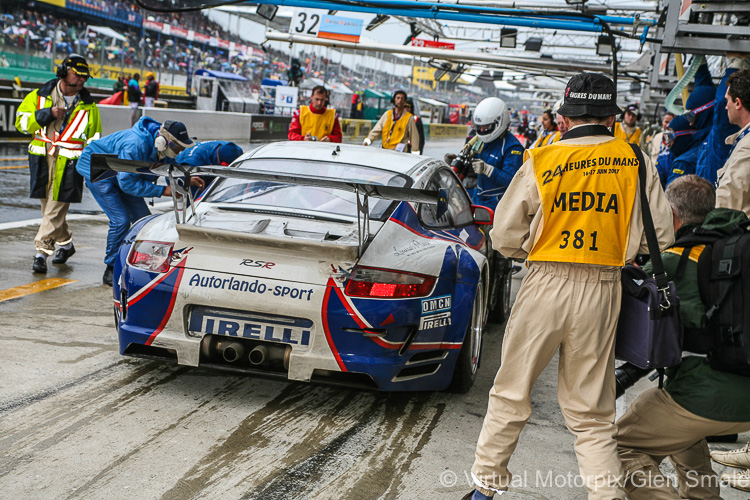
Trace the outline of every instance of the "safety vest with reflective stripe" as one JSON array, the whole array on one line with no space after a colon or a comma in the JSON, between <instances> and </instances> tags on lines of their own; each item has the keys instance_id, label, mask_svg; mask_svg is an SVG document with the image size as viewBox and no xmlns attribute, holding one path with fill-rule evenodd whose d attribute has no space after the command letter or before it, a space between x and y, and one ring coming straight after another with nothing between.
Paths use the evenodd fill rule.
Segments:
<instances>
[{"instance_id":1,"label":"safety vest with reflective stripe","mask_svg":"<svg viewBox=\"0 0 750 500\"><path fill-rule=\"evenodd\" d=\"M300 106L300 115L299 115L301 130L301 135L304 136L308 133L319 140L331 134L334 126L336 113L335 109L328 108L322 113L315 113L310 110L309 106Z\"/></svg>"},{"instance_id":2,"label":"safety vest with reflective stripe","mask_svg":"<svg viewBox=\"0 0 750 500\"><path fill-rule=\"evenodd\" d=\"M614 139L606 142L592 145L573 145L558 142L542 148L528 150L524 153L533 157L535 178L541 197L543 212L543 228L528 257L529 261L550 261L615 266L623 266L628 242L631 216L638 182L638 162L631 148L625 141Z\"/></svg>"},{"instance_id":3,"label":"safety vest with reflective stripe","mask_svg":"<svg viewBox=\"0 0 750 500\"><path fill-rule=\"evenodd\" d=\"M29 146L28 151L30 155L41 156L51 155L56 157L54 179L53 198L57 201L68 160L76 160L82 153L84 147L89 143L101 137L102 129L100 116L98 108L93 101L84 102L81 98L72 112L64 129L53 133L53 138L47 135L47 125L40 125L35 118L38 110L52 107L51 93L58 80L52 80L40 88L33 91L24 98L17 111L15 124L17 129L24 134L33 134L34 137Z\"/></svg>"}]
</instances>

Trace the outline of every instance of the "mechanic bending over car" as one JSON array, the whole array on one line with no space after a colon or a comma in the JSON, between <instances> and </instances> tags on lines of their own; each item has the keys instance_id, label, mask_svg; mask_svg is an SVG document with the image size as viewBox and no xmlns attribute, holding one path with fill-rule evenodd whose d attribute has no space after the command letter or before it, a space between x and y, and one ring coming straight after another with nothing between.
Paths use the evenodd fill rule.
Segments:
<instances>
[{"instance_id":1,"label":"mechanic bending over car","mask_svg":"<svg viewBox=\"0 0 750 500\"><path fill-rule=\"evenodd\" d=\"M329 92L323 85L313 87L310 106L301 105L299 109L294 112L288 133L288 139L292 141L314 141L342 143L342 134L338 114L334 108L328 108Z\"/></svg>"},{"instance_id":2,"label":"mechanic bending over car","mask_svg":"<svg viewBox=\"0 0 750 500\"><path fill-rule=\"evenodd\" d=\"M750 377L714 369L705 357L689 356L683 359L681 364L666 371L667 379L663 389L653 388L640 394L617 422L618 451L627 477L625 487L629 499L698 498L706 500L720 500L719 478L713 470L706 437L750 431ZM675 179L667 188L666 195L673 212L676 245L662 254L665 270L675 285L681 304L681 313L685 328L685 347L693 352L699 338L697 332L703 327L706 308L699 291L698 260L701 252L690 251L683 273L679 273L682 251L679 239L701 226L705 229L729 235L740 222L749 220L743 212L729 209L715 209L715 190L708 181L696 175L688 175ZM668 456L677 471L680 495L661 474L659 464ZM648 274L653 273L649 262L644 269Z\"/></svg>"},{"instance_id":3,"label":"mechanic bending over car","mask_svg":"<svg viewBox=\"0 0 750 500\"><path fill-rule=\"evenodd\" d=\"M499 371L489 395L488 409L478 441L472 475L477 490L463 497L483 500L508 489L512 476L507 467L522 430L531 415L530 393L536 380L559 349L558 401L568 427L575 436L575 451L589 499L602 500L622 499L622 468L617 451L615 413L614 340L621 302L621 267L647 249L638 199L638 161L628 142L615 138L609 130L620 110L616 103L616 89L613 81L601 74L580 73L569 80L560 113L568 131L559 142L525 152L526 159L498 204L490 234L494 248L508 258L527 258L529 271L520 288L506 328ZM674 241L671 211L662 190L656 170L646 156L648 199L660 248L665 248ZM601 199L593 206L583 205L581 199ZM599 169L600 164L621 165L615 168Z\"/></svg>"},{"instance_id":4,"label":"mechanic bending over car","mask_svg":"<svg viewBox=\"0 0 750 500\"><path fill-rule=\"evenodd\" d=\"M393 149L400 152L411 152L415 154L422 153L417 150L419 143L419 132L413 116L406 108L408 97L404 90L395 90L390 101L394 108L385 112L380 118L363 142L363 146L368 146L382 136L382 148L387 149Z\"/></svg>"},{"instance_id":5,"label":"mechanic bending over car","mask_svg":"<svg viewBox=\"0 0 750 500\"><path fill-rule=\"evenodd\" d=\"M96 153L103 154L116 154L119 159L142 161L174 163L177 155L194 144L189 135L183 122L167 121L163 125L149 117L142 117L132 128L116 132L91 143L84 150L76 166L97 202L109 219L109 224L105 260L106 267L102 280L104 284L112 286L113 267L121 244L132 223L151 214L143 197L172 196L171 186L156 185L157 176L120 172L115 176L94 182L91 179L91 155ZM203 189L205 185L204 181L198 177L192 177L190 183Z\"/></svg>"}]
</instances>

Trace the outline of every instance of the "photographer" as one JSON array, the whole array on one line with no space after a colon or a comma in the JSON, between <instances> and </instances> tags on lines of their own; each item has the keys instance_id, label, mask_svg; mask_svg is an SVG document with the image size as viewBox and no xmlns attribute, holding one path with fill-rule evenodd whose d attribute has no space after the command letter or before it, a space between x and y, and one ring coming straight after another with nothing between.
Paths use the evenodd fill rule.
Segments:
<instances>
[{"instance_id":1,"label":"photographer","mask_svg":"<svg viewBox=\"0 0 750 500\"><path fill-rule=\"evenodd\" d=\"M704 357L687 356L679 366L668 369L664 389L653 388L641 394L618 422L618 450L626 475L625 487L629 500L686 498L719 499L719 479L712 469L706 436L732 434L750 430L750 378L713 369ZM736 224L741 212L722 209L712 210L715 204L715 191L709 182L695 175L687 175L674 180L666 189L666 196L672 208L676 240L700 226L719 232ZM666 272L674 282L681 302L681 311L686 333L685 343L688 348L693 342L690 332L705 326L705 305L701 300L698 284L698 259L703 247L697 246L691 250L683 272L678 272L683 249L674 246L662 254ZM659 465L666 456L673 462L679 481L679 494L660 473Z\"/></svg>"},{"instance_id":2,"label":"photographer","mask_svg":"<svg viewBox=\"0 0 750 500\"><path fill-rule=\"evenodd\" d=\"M510 121L510 116L506 103L500 99L493 96L485 99L478 104L473 115L473 123L478 138L482 143L481 148L471 163L471 167L477 175L477 187L472 196L472 203L490 208L494 210L514 176L523 163L523 148L519 141L511 133L507 133Z\"/></svg>"},{"instance_id":3,"label":"photographer","mask_svg":"<svg viewBox=\"0 0 750 500\"><path fill-rule=\"evenodd\" d=\"M299 110L294 112L287 136L290 141L314 141L342 143L342 134L337 111L333 108L328 108L329 92L324 86L318 85L312 89L311 101L309 106L301 105Z\"/></svg>"}]
</instances>

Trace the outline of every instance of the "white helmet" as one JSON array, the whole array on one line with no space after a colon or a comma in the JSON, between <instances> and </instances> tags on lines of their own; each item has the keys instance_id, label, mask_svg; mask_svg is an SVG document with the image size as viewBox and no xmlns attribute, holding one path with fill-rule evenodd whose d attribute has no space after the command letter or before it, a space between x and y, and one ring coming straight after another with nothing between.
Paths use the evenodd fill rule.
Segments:
<instances>
[{"instance_id":1,"label":"white helmet","mask_svg":"<svg viewBox=\"0 0 750 500\"><path fill-rule=\"evenodd\" d=\"M510 120L510 115L506 104L502 99L495 97L490 97L481 101L475 109L472 120L478 136L485 144L498 138L507 130Z\"/></svg>"}]
</instances>

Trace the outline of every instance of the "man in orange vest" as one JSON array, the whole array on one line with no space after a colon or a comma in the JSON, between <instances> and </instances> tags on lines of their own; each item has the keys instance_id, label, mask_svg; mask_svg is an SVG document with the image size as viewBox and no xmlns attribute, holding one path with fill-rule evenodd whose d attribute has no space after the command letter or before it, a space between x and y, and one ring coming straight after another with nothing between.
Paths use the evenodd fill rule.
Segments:
<instances>
[{"instance_id":1,"label":"man in orange vest","mask_svg":"<svg viewBox=\"0 0 750 500\"><path fill-rule=\"evenodd\" d=\"M313 88L310 106L301 106L294 114L289 128L288 139L292 141L316 141L342 143L342 134L338 116L335 109L327 107L329 93L324 86L320 85Z\"/></svg>"},{"instance_id":2,"label":"man in orange vest","mask_svg":"<svg viewBox=\"0 0 750 500\"><path fill-rule=\"evenodd\" d=\"M623 470L617 452L615 413L614 344L621 300L621 268L646 250L639 196L647 195L660 250L674 242L672 211L663 193L657 171L646 155L646 193L640 193L637 157L626 141L615 138L609 130L619 113L614 82L602 74L582 73L571 78L566 87L564 102L559 112L568 130L559 142L525 151L525 159L497 206L490 236L494 249L509 258L527 259L528 269L505 329L500 367L489 395L488 409L478 441L471 474L477 489L464 500L486 500L508 489L512 476L507 467L521 432L532 413L531 392L537 378L559 350L558 379L558 400L568 428L575 436L575 453L589 500L608 500L625 498L621 486Z\"/></svg>"},{"instance_id":3,"label":"man in orange vest","mask_svg":"<svg viewBox=\"0 0 750 500\"><path fill-rule=\"evenodd\" d=\"M419 133L415 122L412 118L413 115L406 110L407 96L406 91L398 90L393 94L391 102L395 107L383 114L363 142L363 146L368 146L382 136L382 147L386 149L394 149L401 152L412 152L419 155Z\"/></svg>"}]
</instances>

